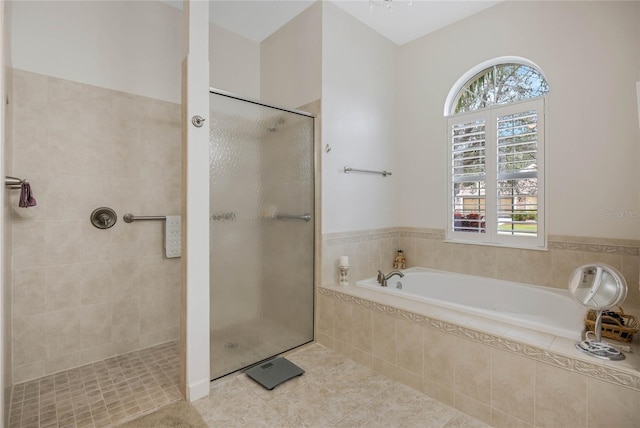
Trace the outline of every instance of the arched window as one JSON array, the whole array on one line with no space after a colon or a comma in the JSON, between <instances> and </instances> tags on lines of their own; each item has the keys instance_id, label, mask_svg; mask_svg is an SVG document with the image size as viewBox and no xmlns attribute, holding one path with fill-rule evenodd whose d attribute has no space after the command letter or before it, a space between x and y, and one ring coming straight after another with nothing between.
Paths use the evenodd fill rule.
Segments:
<instances>
[{"instance_id":1,"label":"arched window","mask_svg":"<svg viewBox=\"0 0 640 428\"><path fill-rule=\"evenodd\" d=\"M448 127L449 179L447 240L464 241L522 247L544 247L546 243L544 231L544 103L550 87L541 72L531 65L509 61L485 66L479 71L466 73L472 78L460 79L449 94L447 123Z\"/></svg>"}]
</instances>

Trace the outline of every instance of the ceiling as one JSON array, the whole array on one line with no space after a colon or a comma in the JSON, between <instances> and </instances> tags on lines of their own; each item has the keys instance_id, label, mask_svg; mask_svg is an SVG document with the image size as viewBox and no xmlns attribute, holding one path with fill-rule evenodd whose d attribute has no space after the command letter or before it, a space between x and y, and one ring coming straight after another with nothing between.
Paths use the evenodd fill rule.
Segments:
<instances>
[{"instance_id":1,"label":"ceiling","mask_svg":"<svg viewBox=\"0 0 640 428\"><path fill-rule=\"evenodd\" d=\"M331 2L398 45L404 44L431 32L499 3L502 0L414 0L410 2L406 0L392 0L391 8L382 7L370 7L370 0L323 0ZM244 36L259 43L284 25L317 0L211 0L210 5L210 20L221 27ZM379 0L376 3L387 4L385 1Z\"/></svg>"}]
</instances>

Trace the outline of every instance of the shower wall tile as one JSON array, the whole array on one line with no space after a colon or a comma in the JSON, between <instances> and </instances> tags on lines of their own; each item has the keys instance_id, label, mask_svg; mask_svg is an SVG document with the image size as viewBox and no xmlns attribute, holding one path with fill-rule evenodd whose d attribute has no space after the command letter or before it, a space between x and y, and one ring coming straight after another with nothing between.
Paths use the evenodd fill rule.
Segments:
<instances>
[{"instance_id":1,"label":"shower wall tile","mask_svg":"<svg viewBox=\"0 0 640 428\"><path fill-rule=\"evenodd\" d=\"M46 245L44 237L46 229L46 222L42 221L30 221L28 222L13 222L12 226L13 244L12 242L13 262L13 270L41 267L47 266L46 259ZM13 206L17 205L17 201Z\"/></svg>"},{"instance_id":2,"label":"shower wall tile","mask_svg":"<svg viewBox=\"0 0 640 428\"><path fill-rule=\"evenodd\" d=\"M103 345L92 348L83 349L80 354L80 364L86 364L87 362L91 362L100 361L113 356L116 355L114 351L114 347L111 343L106 345Z\"/></svg>"},{"instance_id":3,"label":"shower wall tile","mask_svg":"<svg viewBox=\"0 0 640 428\"><path fill-rule=\"evenodd\" d=\"M29 363L17 364L19 365L14 364L13 369L13 375L15 378L26 379L35 379L46 375L47 371L45 365L45 360L38 360L38 361Z\"/></svg>"},{"instance_id":4,"label":"shower wall tile","mask_svg":"<svg viewBox=\"0 0 640 428\"><path fill-rule=\"evenodd\" d=\"M42 285L46 283L46 268L37 268L35 269L25 269L14 272L13 282L15 289L13 296L13 314L17 317L44 313L46 310L46 290Z\"/></svg>"},{"instance_id":5,"label":"shower wall tile","mask_svg":"<svg viewBox=\"0 0 640 428\"><path fill-rule=\"evenodd\" d=\"M140 282L140 274L139 263L137 259L127 258L129 259L113 259L111 263L111 298L114 303L125 300L133 300L137 299L138 285Z\"/></svg>"},{"instance_id":6,"label":"shower wall tile","mask_svg":"<svg viewBox=\"0 0 640 428\"><path fill-rule=\"evenodd\" d=\"M111 262L96 262L82 265L80 274L82 279L82 285L80 295L81 305L88 305L104 303L110 303L112 294L111 291L111 284L112 280L111 275Z\"/></svg>"},{"instance_id":7,"label":"shower wall tile","mask_svg":"<svg viewBox=\"0 0 640 428\"><path fill-rule=\"evenodd\" d=\"M111 306L110 316L111 332L111 341L134 340L140 336L140 306L138 298L136 297L113 302Z\"/></svg>"},{"instance_id":8,"label":"shower wall tile","mask_svg":"<svg viewBox=\"0 0 640 428\"><path fill-rule=\"evenodd\" d=\"M47 92L48 76L32 73L13 73L12 78L12 82L14 94L20 94L20 96L15 96L13 101L14 109L28 112L35 107L45 107L47 104Z\"/></svg>"},{"instance_id":9,"label":"shower wall tile","mask_svg":"<svg viewBox=\"0 0 640 428\"><path fill-rule=\"evenodd\" d=\"M14 316L13 323L13 352L14 364L20 364L37 362L46 351L46 345L47 333L46 329L47 323L47 314L36 314L38 315L20 316Z\"/></svg>"},{"instance_id":10,"label":"shower wall tile","mask_svg":"<svg viewBox=\"0 0 640 428\"><path fill-rule=\"evenodd\" d=\"M71 308L75 308L81 306L81 291L82 287L81 264L75 264L73 265L61 265L48 267L46 270L47 274L46 291L47 312L51 312Z\"/></svg>"},{"instance_id":11,"label":"shower wall tile","mask_svg":"<svg viewBox=\"0 0 640 428\"><path fill-rule=\"evenodd\" d=\"M179 105L19 70L13 70L14 144L12 164L6 174L29 178L38 206L27 209L18 208L19 191L10 191L13 244L13 301L14 383L179 338L180 288L181 259L166 259L163 254L163 222L124 223L122 216L128 212L140 215L173 215L181 212L181 109ZM90 224L89 217L93 210L104 205L114 209L119 217L114 227L101 231Z\"/></svg>"},{"instance_id":12,"label":"shower wall tile","mask_svg":"<svg viewBox=\"0 0 640 428\"><path fill-rule=\"evenodd\" d=\"M72 353L78 352L82 349L81 330L81 326L82 320L80 311L75 308L52 312L45 313L46 327L45 325L46 337L45 342L47 359L63 356Z\"/></svg>"},{"instance_id":13,"label":"shower wall tile","mask_svg":"<svg viewBox=\"0 0 640 428\"><path fill-rule=\"evenodd\" d=\"M55 373L75 367L82 365L81 357L81 353L78 351L60 355L53 356L46 359L46 373L48 374Z\"/></svg>"},{"instance_id":14,"label":"shower wall tile","mask_svg":"<svg viewBox=\"0 0 640 428\"><path fill-rule=\"evenodd\" d=\"M80 335L81 349L88 349L108 344L111 340L112 324L110 321L111 313L111 303L103 303L101 304L84 306L79 310L81 323L80 328Z\"/></svg>"},{"instance_id":15,"label":"shower wall tile","mask_svg":"<svg viewBox=\"0 0 640 428\"><path fill-rule=\"evenodd\" d=\"M180 327L172 327L164 330L157 330L150 333L145 334L141 334L140 339L140 348L146 348L158 343L164 343L174 340L171 338L180 337Z\"/></svg>"}]
</instances>

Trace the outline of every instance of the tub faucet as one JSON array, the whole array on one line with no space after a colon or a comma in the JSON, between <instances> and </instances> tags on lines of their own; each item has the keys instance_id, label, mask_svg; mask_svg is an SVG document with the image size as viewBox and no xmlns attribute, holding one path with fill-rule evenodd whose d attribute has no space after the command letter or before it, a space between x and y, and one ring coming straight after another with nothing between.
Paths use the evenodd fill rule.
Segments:
<instances>
[{"instance_id":1,"label":"tub faucet","mask_svg":"<svg viewBox=\"0 0 640 428\"><path fill-rule=\"evenodd\" d=\"M388 279L396 275L400 276L401 278L405 276L404 275L401 271L397 270L392 270L389 274L385 275L379 270L378 271L377 279L378 283L382 286L386 288Z\"/></svg>"}]
</instances>

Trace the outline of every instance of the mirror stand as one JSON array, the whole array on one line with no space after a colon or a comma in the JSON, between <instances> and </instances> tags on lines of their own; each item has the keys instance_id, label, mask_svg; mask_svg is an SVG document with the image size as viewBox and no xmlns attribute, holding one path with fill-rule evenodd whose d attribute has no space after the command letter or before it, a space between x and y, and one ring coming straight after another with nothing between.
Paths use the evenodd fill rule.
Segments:
<instances>
[{"instance_id":1,"label":"mirror stand","mask_svg":"<svg viewBox=\"0 0 640 428\"><path fill-rule=\"evenodd\" d=\"M597 314L594 331L595 339L590 339L589 336L592 332L588 331L585 334L585 339L575 345L578 350L600 359L619 361L626 358L622 352L607 342L602 340L602 335L601 331L602 325L602 310L597 310Z\"/></svg>"},{"instance_id":2,"label":"mirror stand","mask_svg":"<svg viewBox=\"0 0 640 428\"><path fill-rule=\"evenodd\" d=\"M611 266L601 263L594 263L578 267L571 275L569 281L569 291L576 302L589 310L595 311L596 317L594 332L586 331L584 339L576 344L577 349L594 357L607 360L624 360L626 355L607 342L602 340L602 319L603 311L621 303L627 296L627 284L621 273Z\"/></svg>"}]
</instances>

